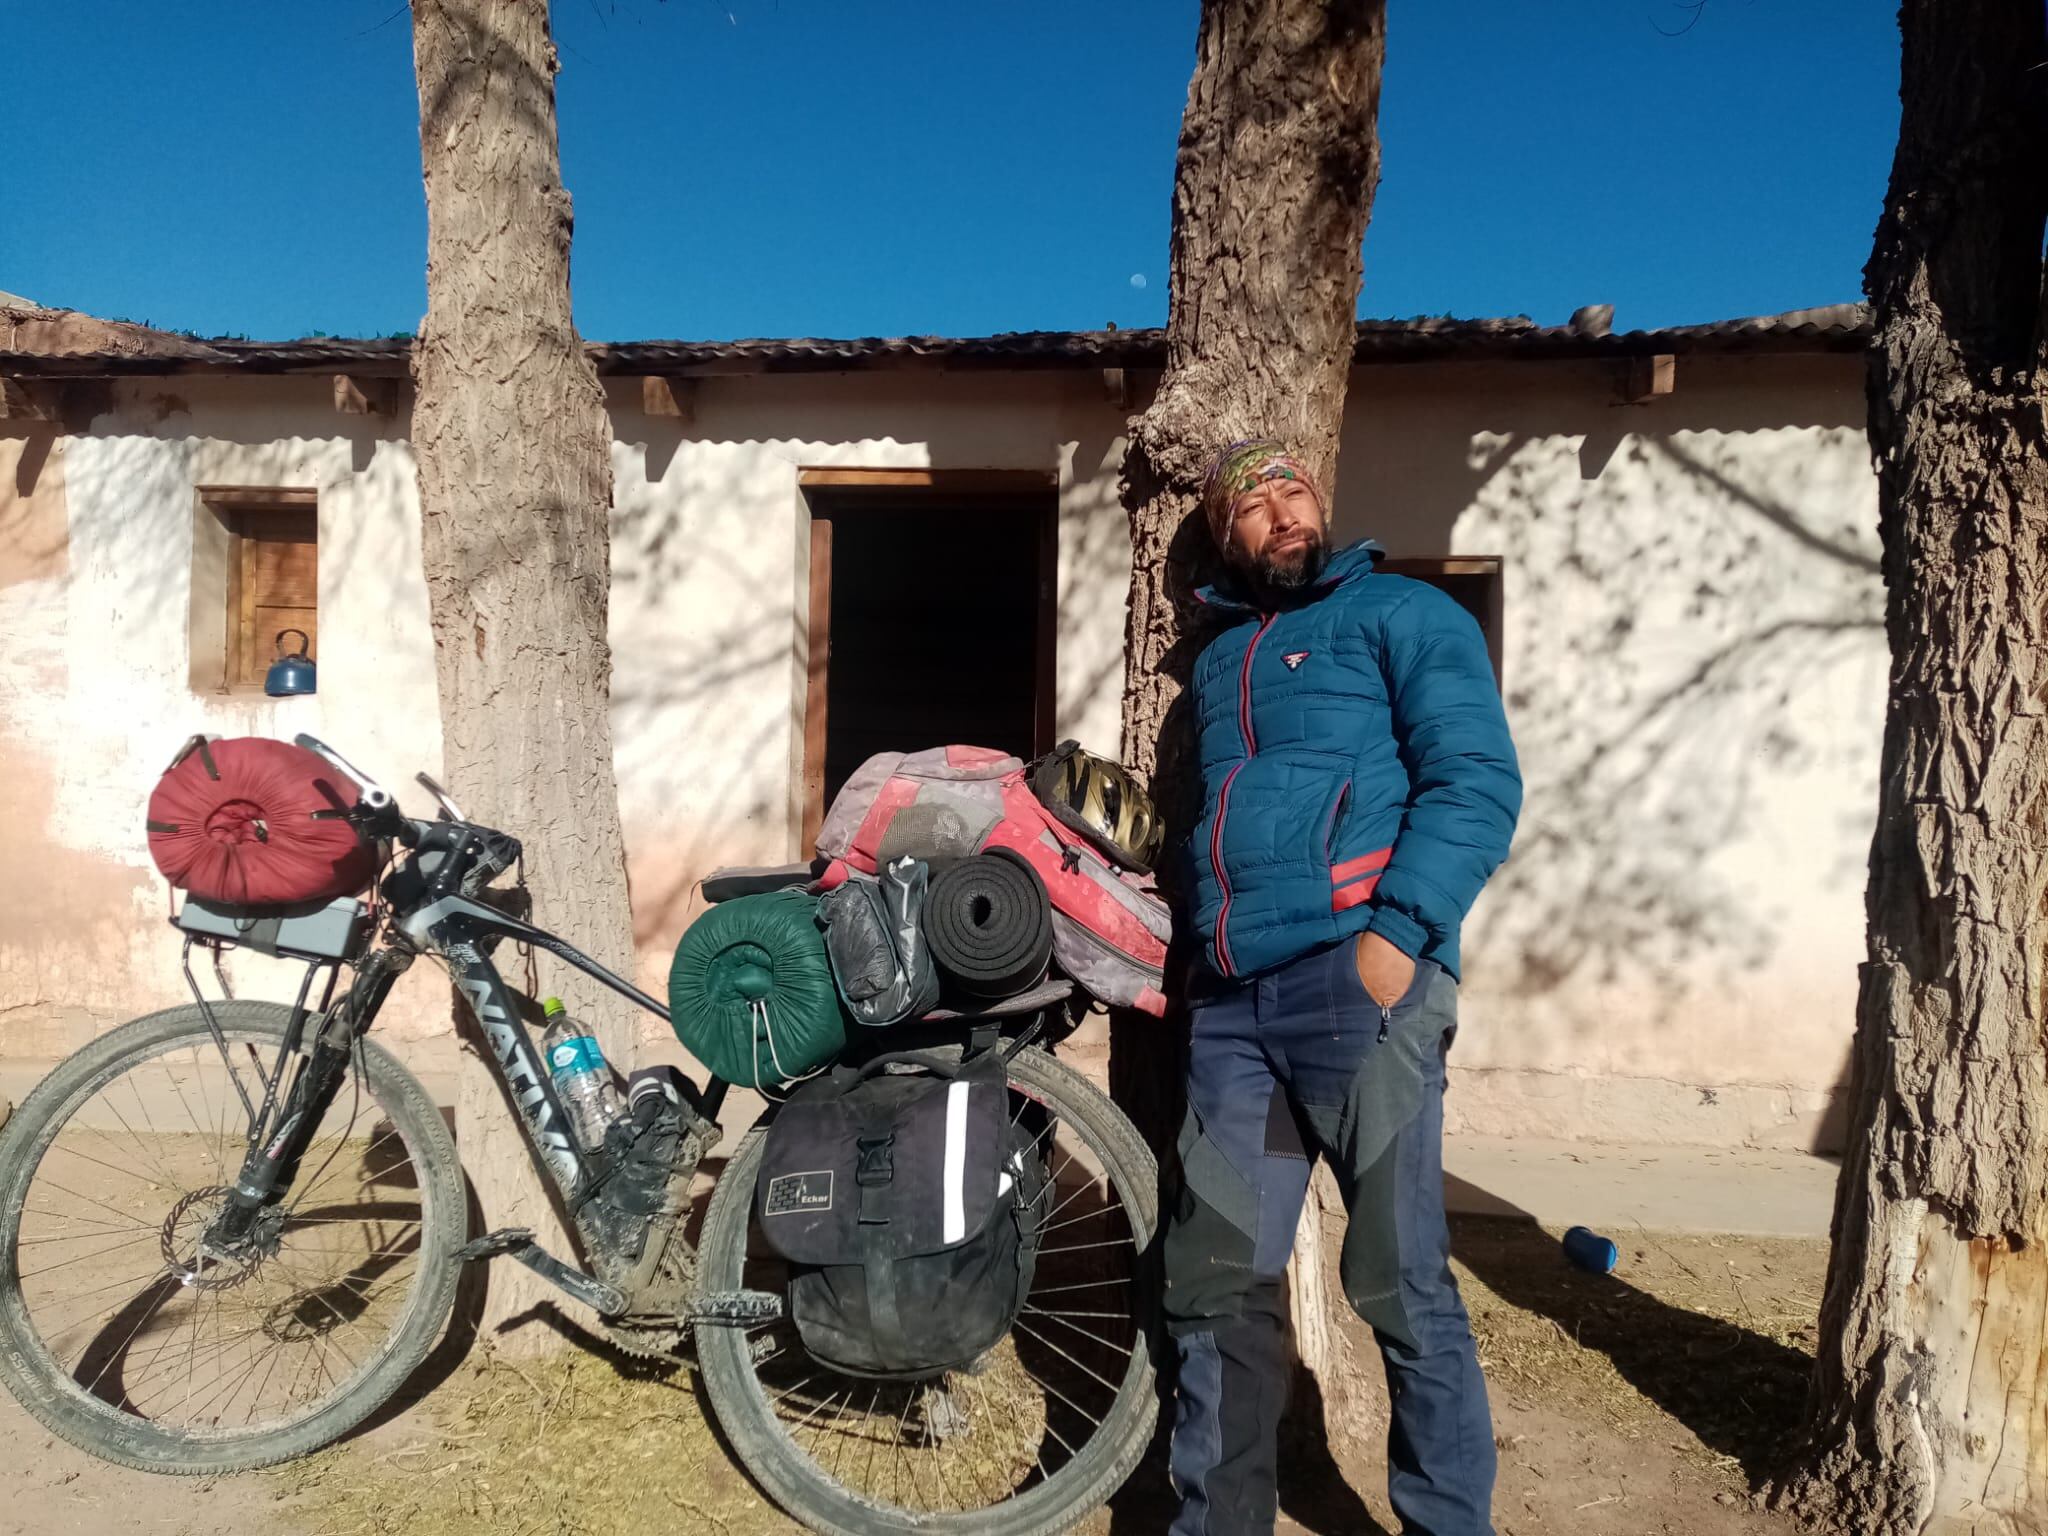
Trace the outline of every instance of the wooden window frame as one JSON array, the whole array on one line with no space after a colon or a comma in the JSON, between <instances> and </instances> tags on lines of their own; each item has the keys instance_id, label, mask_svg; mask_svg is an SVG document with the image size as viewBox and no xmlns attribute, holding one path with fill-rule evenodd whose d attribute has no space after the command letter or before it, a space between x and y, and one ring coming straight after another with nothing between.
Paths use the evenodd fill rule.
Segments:
<instances>
[{"instance_id":1,"label":"wooden window frame","mask_svg":"<svg viewBox=\"0 0 2048 1536\"><path fill-rule=\"evenodd\" d=\"M1448 556L1387 558L1378 563L1377 569L1386 573L1422 579L1439 576L1480 576L1488 578L1485 629L1485 638L1497 685L1501 684L1503 675L1502 630L1504 611L1504 556Z\"/></svg>"},{"instance_id":2,"label":"wooden window frame","mask_svg":"<svg viewBox=\"0 0 2048 1536\"><path fill-rule=\"evenodd\" d=\"M1033 714L1034 753L1048 752L1055 743L1057 700L1057 626L1059 531L1058 475L1048 470L817 467L799 470L798 482L809 519L809 561L806 676L803 741L801 855L814 851L825 811L824 782L829 723L828 705L832 603L832 517L818 515L825 504L835 514L862 509L862 490L890 493L926 491L964 496L1044 495L1048 501L1039 519L1037 621Z\"/></svg>"},{"instance_id":3,"label":"wooden window frame","mask_svg":"<svg viewBox=\"0 0 2048 1536\"><path fill-rule=\"evenodd\" d=\"M263 668L247 661L243 648L253 639L243 609L247 595L244 589L245 546L250 540L244 530L251 519L278 512L311 513L315 515L315 550L318 546L318 489L299 487L206 486L197 487L199 498L225 531L225 589L221 690L234 695L261 694L265 688L261 677L249 678ZM318 603L316 555L315 623L317 628Z\"/></svg>"}]
</instances>

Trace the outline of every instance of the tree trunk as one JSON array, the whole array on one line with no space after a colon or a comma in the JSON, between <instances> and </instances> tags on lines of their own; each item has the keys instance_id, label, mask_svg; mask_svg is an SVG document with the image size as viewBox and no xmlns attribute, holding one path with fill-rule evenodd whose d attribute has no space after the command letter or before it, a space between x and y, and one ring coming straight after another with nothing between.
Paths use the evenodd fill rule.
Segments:
<instances>
[{"instance_id":1,"label":"tree trunk","mask_svg":"<svg viewBox=\"0 0 2048 1536\"><path fill-rule=\"evenodd\" d=\"M428 311L415 347L413 424L448 785L468 815L523 839L536 920L623 975L632 967L631 925L609 724L608 586L611 435L600 386L572 321L569 278L572 207L560 179L553 83L557 65L545 0L413 0L414 37L428 221ZM481 1062L470 1063L459 1094L458 1138L489 1227L529 1226L558 1254L566 1243L517 1121ZM565 968L556 973L573 1014L592 1026L613 1063L628 1066L633 1035L629 1005ZM520 1267L497 1266L484 1325L491 1332L556 1292ZM511 977L518 961L506 950L498 959Z\"/></svg>"},{"instance_id":2,"label":"tree trunk","mask_svg":"<svg viewBox=\"0 0 2048 1536\"><path fill-rule=\"evenodd\" d=\"M1384 0L1203 0L1194 71L1180 137L1174 194L1166 368L1151 406L1134 422L1122 480L1134 558L1127 622L1122 756L1150 784L1172 835L1184 835L1200 810L1180 696L1205 635L1192 628L1188 599L1216 557L1197 509L1205 471L1216 451L1236 439L1267 434L1288 442L1312 464L1325 498L1332 498L1344 400L1354 349L1363 239L1378 173L1377 113L1384 46ZM1183 1088L1179 1041L1164 1051L1156 1020L1115 1020L1111 1029L1111 1090L1156 1148L1170 1147L1178 1126ZM1320 1304L1320 1225L1312 1203L1298 1230L1296 1300ZM1336 1356L1314 1342L1336 1338L1333 1329L1297 1330L1333 1418L1341 1417L1342 1383L1325 1378Z\"/></svg>"},{"instance_id":3,"label":"tree trunk","mask_svg":"<svg viewBox=\"0 0 2048 1536\"><path fill-rule=\"evenodd\" d=\"M2043 10L2035 0L1905 0L1901 136L1867 281L1879 329L1869 371L1870 433L1878 470L1892 672L1854 1061L1852 1150L1841 1175L1814 1390L1812 1463L1783 1490L1789 1502L1856 1533L2048 1532L2048 983L2048 724L2048 464L2041 368L2042 250L2048 159L2042 116Z\"/></svg>"}]
</instances>

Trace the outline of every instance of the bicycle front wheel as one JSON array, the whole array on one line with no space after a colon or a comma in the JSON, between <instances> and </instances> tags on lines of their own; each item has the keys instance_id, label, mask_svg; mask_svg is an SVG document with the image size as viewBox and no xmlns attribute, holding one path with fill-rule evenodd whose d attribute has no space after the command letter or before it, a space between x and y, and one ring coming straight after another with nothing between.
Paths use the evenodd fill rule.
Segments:
<instances>
[{"instance_id":1,"label":"bicycle front wheel","mask_svg":"<svg viewBox=\"0 0 2048 1536\"><path fill-rule=\"evenodd\" d=\"M1035 1141L1050 1184L1039 1226L1041 1245L1031 1290L1009 1336L972 1368L931 1381L896 1383L843 1375L810 1356L788 1320L756 1328L699 1325L697 1356L712 1404L737 1453L775 1501L815 1530L847 1536L1044 1536L1068 1529L1108 1500L1139 1460L1150 1438L1158 1407L1146 1330L1144 1261L1157 1221L1157 1165L1133 1126L1096 1086L1040 1050L1027 1047L1007 1067L1011 1116ZM784 1291L788 1272L759 1234L753 1195L766 1132L757 1126L741 1143L714 1188L703 1231L698 1282L705 1291Z\"/></svg>"},{"instance_id":2,"label":"bicycle front wheel","mask_svg":"<svg viewBox=\"0 0 2048 1536\"><path fill-rule=\"evenodd\" d=\"M447 1124L418 1082L382 1048L362 1042L287 1191L260 1214L249 1237L225 1249L207 1235L247 1151L248 1103L260 1105L291 1014L283 1005L229 1001L212 1008L228 1046L225 1059L197 1006L174 1008L116 1029L64 1062L28 1097L0 1134L0 1382L49 1429L102 1458L153 1472L210 1473L262 1466L307 1453L336 1439L387 1400L430 1350L451 1309L467 1219L462 1176Z\"/></svg>"}]
</instances>

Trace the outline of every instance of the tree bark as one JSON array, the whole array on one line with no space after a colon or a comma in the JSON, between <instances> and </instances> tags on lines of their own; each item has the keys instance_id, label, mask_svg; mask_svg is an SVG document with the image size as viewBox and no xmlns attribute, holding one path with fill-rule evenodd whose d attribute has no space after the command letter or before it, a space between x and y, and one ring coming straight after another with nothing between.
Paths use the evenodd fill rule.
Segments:
<instances>
[{"instance_id":1,"label":"tree bark","mask_svg":"<svg viewBox=\"0 0 2048 1536\"><path fill-rule=\"evenodd\" d=\"M622 975L631 971L632 933L609 723L608 587L611 431L597 378L572 321L569 279L572 208L560 178L554 91L557 62L545 0L414 0L413 18L428 226L428 310L412 355L417 394L413 422L448 786L471 816L523 839L536 920ZM530 1226L557 1253L566 1251L558 1220L515 1118L482 1062L471 1062L460 1089L457 1133L489 1227ZM630 1006L564 968L562 992L616 1065L630 1065ZM492 1332L555 1292L522 1268L501 1264L493 1275L485 1327ZM523 1347L535 1347L544 1330L527 1329Z\"/></svg>"},{"instance_id":2,"label":"tree bark","mask_svg":"<svg viewBox=\"0 0 2048 1536\"><path fill-rule=\"evenodd\" d=\"M1780 1496L1810 1514L1857 1533L2048 1532L2048 971L2048 715L2048 436L2043 419L2042 244L2048 189L2042 6L2029 0L1905 0L1900 143L1866 281L1879 329L1869 368L1870 435L1878 472L1892 671L1854 1058L1851 1151L1840 1178L1814 1388L1811 1459Z\"/></svg>"},{"instance_id":3,"label":"tree bark","mask_svg":"<svg viewBox=\"0 0 2048 1536\"><path fill-rule=\"evenodd\" d=\"M1215 554L1197 509L1205 472L1216 451L1234 440L1266 434L1287 442L1313 466L1325 499L1333 498L1344 399L1355 346L1362 243L1380 166L1376 124L1385 34L1384 0L1203 0L1193 74L1178 149L1171 242L1167 362L1156 396L1132 427L1122 481L1134 555L1127 621L1122 743L1124 760L1149 783L1172 835L1184 835L1200 809L1181 697L1196 653L1208 636L1194 626L1189 606L1193 588L1213 570ZM1111 1090L1157 1150L1171 1147L1181 1114L1183 1031L1163 1047L1158 1021L1122 1019L1111 1022ZM1335 1378L1334 1330L1322 1327L1320 1223L1314 1198L1300 1225L1294 1265L1296 1317L1317 1320L1296 1335L1335 1421L1349 1389Z\"/></svg>"}]
</instances>

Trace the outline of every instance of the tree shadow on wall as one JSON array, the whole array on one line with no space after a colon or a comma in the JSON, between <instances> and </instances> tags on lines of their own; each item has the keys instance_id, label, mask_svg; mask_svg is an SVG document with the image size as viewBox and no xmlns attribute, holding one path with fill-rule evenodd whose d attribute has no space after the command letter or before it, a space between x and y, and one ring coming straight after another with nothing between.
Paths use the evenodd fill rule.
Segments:
<instances>
[{"instance_id":1,"label":"tree shadow on wall","mask_svg":"<svg viewBox=\"0 0 2048 1536\"><path fill-rule=\"evenodd\" d=\"M1547 656L1510 671L1506 694L1526 759L1536 764L1515 854L1488 891L1490 954L1509 957L1513 975L1487 981L1524 1005L1551 998L1570 1014L1573 988L1589 983L1627 987L1653 1021L1681 1017L1700 961L1759 968L1769 964L1789 912L1755 900L1757 872L1716 869L1724 849L1757 838L1773 801L1805 778L1854 784L1874 768L1877 740L1845 736L1840 693L1872 694L1882 603L1869 559L1807 532L1796 509L1759 495L1729 496L1729 476L1665 443L1638 450L1643 460L1698 482L1713 504L1754 514L1715 531L1703 548L1662 532L1632 539L1621 519L1581 502L1568 507L1569 519L1608 524L1549 541L1521 518L1497 524L1524 610L1563 610L1571 618L1534 639ZM1839 848L1860 847L1875 801L1820 807L1837 825L1816 830ZM1853 861L1823 873L1853 890L1861 887L1861 868ZM1656 623L1647 592L1662 592L1667 615Z\"/></svg>"},{"instance_id":2,"label":"tree shadow on wall","mask_svg":"<svg viewBox=\"0 0 2048 1536\"><path fill-rule=\"evenodd\" d=\"M1609 407L1573 388L1384 402L1386 417L1354 431L1342 526L1388 474L1418 491L1414 505L1393 508L1387 542L1398 555L1447 550L1500 556L1505 579L1504 691L1525 773L1525 801L1513 856L1490 883L1471 924L1469 990L1513 1007L1518 1023L1580 1038L1610 1029L1596 989L1622 990L1642 1023L1671 1029L1698 1015L1700 977L1768 967L1807 899L1850 900L1861 888L1872 812L1885 665L1874 530L1859 523L1870 493L1856 390L1839 380L1779 397L1749 383L1695 391L1648 411Z\"/></svg>"}]
</instances>

